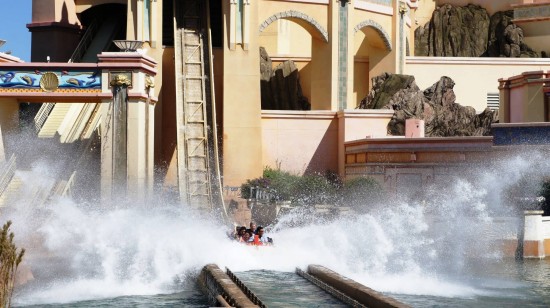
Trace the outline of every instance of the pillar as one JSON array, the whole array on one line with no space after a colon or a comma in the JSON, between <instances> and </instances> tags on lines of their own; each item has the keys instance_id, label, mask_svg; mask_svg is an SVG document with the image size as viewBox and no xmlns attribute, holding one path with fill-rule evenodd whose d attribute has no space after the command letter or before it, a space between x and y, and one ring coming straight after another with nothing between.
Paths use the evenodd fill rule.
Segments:
<instances>
[{"instance_id":1,"label":"pillar","mask_svg":"<svg viewBox=\"0 0 550 308\"><path fill-rule=\"evenodd\" d=\"M9 152L8 146L5 142L7 135L19 132L19 104L16 99L10 98L1 98L0 101L0 163L4 160L7 152Z\"/></svg>"},{"instance_id":2,"label":"pillar","mask_svg":"<svg viewBox=\"0 0 550 308\"><path fill-rule=\"evenodd\" d=\"M102 118L101 175L101 189L102 201L108 204L114 201L125 200L133 202L143 203L152 195L154 176L154 111L156 100L153 89L156 63L153 59L135 52L117 52L113 53L103 53L99 56L100 62L100 67L104 67L103 74L103 80L109 80L108 86L103 84L103 92L110 92L112 99L104 99L102 109L103 114Z\"/></svg>"},{"instance_id":3,"label":"pillar","mask_svg":"<svg viewBox=\"0 0 550 308\"><path fill-rule=\"evenodd\" d=\"M542 217L543 211L535 210L531 210L527 211L524 211L525 219L524 229L523 250L523 258L532 258L541 259L545 257L544 236L543 224Z\"/></svg>"},{"instance_id":4,"label":"pillar","mask_svg":"<svg viewBox=\"0 0 550 308\"><path fill-rule=\"evenodd\" d=\"M396 14L398 21L397 23L398 27L398 33L396 37L396 41L395 48L397 52L397 74L404 74L405 70L406 44L406 34L407 30L406 19L409 10L408 6L406 2L402 0L398 0L396 4L397 6L396 10L397 14Z\"/></svg>"},{"instance_id":5,"label":"pillar","mask_svg":"<svg viewBox=\"0 0 550 308\"><path fill-rule=\"evenodd\" d=\"M132 101L128 103L128 115L127 130L128 134L127 143L127 187L129 196L137 197L140 200L146 200L149 188L149 173L150 165L148 161L149 153L153 146L148 149L149 133L148 121L149 109L146 102L142 101Z\"/></svg>"},{"instance_id":6,"label":"pillar","mask_svg":"<svg viewBox=\"0 0 550 308\"><path fill-rule=\"evenodd\" d=\"M127 160L128 156L128 146L129 140L128 136L129 116L129 106L128 89L131 85L131 75L120 74L115 76L111 83L113 95L111 119L112 131L111 129L112 147L112 173L113 181L112 186L114 190L112 194L122 196L126 195L128 183L127 182L129 161Z\"/></svg>"},{"instance_id":7,"label":"pillar","mask_svg":"<svg viewBox=\"0 0 550 308\"><path fill-rule=\"evenodd\" d=\"M5 153L3 139L2 131L1 126L2 126L0 122L0 163L1 163L5 162Z\"/></svg>"},{"instance_id":8,"label":"pillar","mask_svg":"<svg viewBox=\"0 0 550 308\"><path fill-rule=\"evenodd\" d=\"M111 202L113 193L113 150L113 131L112 120L113 108L112 100L103 100L101 104L101 110L102 114L101 119L101 182L101 198L102 204L107 204Z\"/></svg>"},{"instance_id":9,"label":"pillar","mask_svg":"<svg viewBox=\"0 0 550 308\"><path fill-rule=\"evenodd\" d=\"M499 81L499 123L510 123L510 80L500 78Z\"/></svg>"},{"instance_id":10,"label":"pillar","mask_svg":"<svg viewBox=\"0 0 550 308\"><path fill-rule=\"evenodd\" d=\"M223 177L224 185L239 186L248 179L260 177L263 169L262 158L261 96L260 91L260 67L258 35L251 31L257 31L258 9L258 1L243 1L243 6L249 6L242 11L249 15L244 19L245 23L241 24L242 29L236 29L239 25L234 19L238 17L236 5L236 1L223 1L224 26L229 36L224 35L223 69L224 73L223 78ZM242 33L251 32L247 47L239 38Z\"/></svg>"},{"instance_id":11,"label":"pillar","mask_svg":"<svg viewBox=\"0 0 550 308\"><path fill-rule=\"evenodd\" d=\"M336 37L338 42L338 77L337 81L338 87L338 101L337 110L343 110L347 108L348 96L348 92L349 88L348 83L349 62L350 54L349 41L354 42L348 39L349 33L349 16L353 13L353 9L350 10L350 0L338 0L338 35L332 38Z\"/></svg>"}]
</instances>

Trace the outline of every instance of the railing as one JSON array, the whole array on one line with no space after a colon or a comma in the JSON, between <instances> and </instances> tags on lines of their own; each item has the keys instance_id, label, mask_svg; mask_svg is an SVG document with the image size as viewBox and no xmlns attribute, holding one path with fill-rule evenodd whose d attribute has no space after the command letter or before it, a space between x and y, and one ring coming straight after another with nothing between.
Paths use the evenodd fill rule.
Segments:
<instances>
[{"instance_id":1,"label":"railing","mask_svg":"<svg viewBox=\"0 0 550 308\"><path fill-rule=\"evenodd\" d=\"M240 279L226 267L226 272L227 274L230 278L244 293L255 305L257 305L262 308L266 308L267 307Z\"/></svg>"},{"instance_id":2,"label":"railing","mask_svg":"<svg viewBox=\"0 0 550 308\"><path fill-rule=\"evenodd\" d=\"M53 109L55 105L55 103L43 103L40 108L34 119L35 129L36 133L39 133L42 128L44 125L49 115Z\"/></svg>"},{"instance_id":3,"label":"railing","mask_svg":"<svg viewBox=\"0 0 550 308\"><path fill-rule=\"evenodd\" d=\"M272 189L259 187L257 186L251 186L250 189L249 199L260 200L273 200L277 198L275 193Z\"/></svg>"},{"instance_id":4,"label":"railing","mask_svg":"<svg viewBox=\"0 0 550 308\"><path fill-rule=\"evenodd\" d=\"M2 196L9 184L15 173L16 169L16 158L14 154L13 153L11 157L9 160L6 164L6 166L4 170L0 175L0 196Z\"/></svg>"},{"instance_id":5,"label":"railing","mask_svg":"<svg viewBox=\"0 0 550 308\"><path fill-rule=\"evenodd\" d=\"M98 24L100 23L98 19L97 19L93 21L85 32L77 47L73 53L69 61L67 62L72 63L79 62L82 58L93 40L98 29Z\"/></svg>"}]
</instances>

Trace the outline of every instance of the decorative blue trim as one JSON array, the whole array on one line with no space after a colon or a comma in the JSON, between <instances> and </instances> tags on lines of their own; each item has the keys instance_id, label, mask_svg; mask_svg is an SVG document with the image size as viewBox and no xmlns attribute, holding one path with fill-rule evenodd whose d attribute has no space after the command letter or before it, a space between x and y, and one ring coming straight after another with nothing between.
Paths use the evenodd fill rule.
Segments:
<instances>
[{"instance_id":1,"label":"decorative blue trim","mask_svg":"<svg viewBox=\"0 0 550 308\"><path fill-rule=\"evenodd\" d=\"M348 1L341 1L339 8L339 49L338 66L338 110L344 110L347 105L347 85L348 59Z\"/></svg>"},{"instance_id":2,"label":"decorative blue trim","mask_svg":"<svg viewBox=\"0 0 550 308\"><path fill-rule=\"evenodd\" d=\"M51 71L56 74L59 79L59 89L101 89L101 76L100 72L69 71ZM36 70L34 71L0 71L0 88L17 88L40 89L40 80L45 72Z\"/></svg>"}]
</instances>

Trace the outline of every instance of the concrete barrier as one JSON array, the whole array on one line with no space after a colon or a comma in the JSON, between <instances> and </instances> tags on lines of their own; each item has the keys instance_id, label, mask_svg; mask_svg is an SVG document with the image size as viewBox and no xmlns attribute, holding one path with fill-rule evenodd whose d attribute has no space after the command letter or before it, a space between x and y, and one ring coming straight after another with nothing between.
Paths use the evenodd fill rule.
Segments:
<instances>
[{"instance_id":1,"label":"concrete barrier","mask_svg":"<svg viewBox=\"0 0 550 308\"><path fill-rule=\"evenodd\" d=\"M331 270L319 265L308 265L308 273L346 295L359 303L368 307L380 307L387 308L389 307L404 308L409 306L369 288L353 280L343 276Z\"/></svg>"},{"instance_id":2,"label":"concrete barrier","mask_svg":"<svg viewBox=\"0 0 550 308\"><path fill-rule=\"evenodd\" d=\"M198 279L200 285L207 295L210 304L225 307L259 307L250 301L250 300L243 292L230 278L230 277L215 264L209 264L204 267L201 272Z\"/></svg>"}]
</instances>

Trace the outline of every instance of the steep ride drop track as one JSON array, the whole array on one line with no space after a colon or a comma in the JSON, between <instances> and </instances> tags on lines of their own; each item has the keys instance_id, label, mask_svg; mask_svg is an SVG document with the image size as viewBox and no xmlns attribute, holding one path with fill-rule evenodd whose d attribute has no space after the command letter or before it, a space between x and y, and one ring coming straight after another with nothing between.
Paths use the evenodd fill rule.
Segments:
<instances>
[{"instance_id":1,"label":"steep ride drop track","mask_svg":"<svg viewBox=\"0 0 550 308\"><path fill-rule=\"evenodd\" d=\"M178 174L180 201L194 208L204 210L218 210L226 217L225 209L221 195L221 188L217 142L215 104L213 92L213 80L211 42L209 19L209 1L199 0L187 0L183 1L174 1L174 26L176 78L176 106L177 128Z\"/></svg>"}]
</instances>

